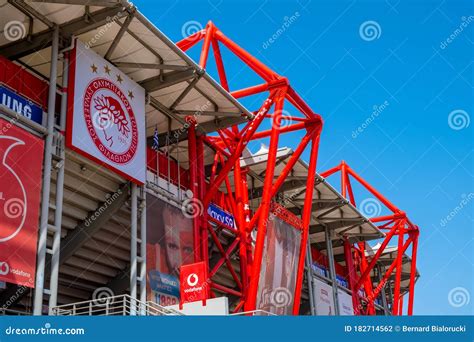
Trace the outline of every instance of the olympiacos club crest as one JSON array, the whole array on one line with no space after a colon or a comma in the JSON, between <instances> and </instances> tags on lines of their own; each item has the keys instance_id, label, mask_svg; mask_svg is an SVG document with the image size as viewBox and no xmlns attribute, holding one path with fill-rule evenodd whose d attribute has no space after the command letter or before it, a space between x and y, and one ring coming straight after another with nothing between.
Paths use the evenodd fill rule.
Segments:
<instances>
[{"instance_id":1,"label":"olympiacos club crest","mask_svg":"<svg viewBox=\"0 0 474 342\"><path fill-rule=\"evenodd\" d=\"M76 39L75 46L70 55L71 65L69 69L68 100L68 116L66 132L66 146L103 167L140 185L146 182L146 138L145 115L145 90L123 72L95 52L80 41Z\"/></svg>"},{"instance_id":2,"label":"olympiacos club crest","mask_svg":"<svg viewBox=\"0 0 474 342\"><path fill-rule=\"evenodd\" d=\"M90 82L86 88L84 95L83 106L84 117L88 132L95 145L103 156L114 163L121 164L126 164L134 157L137 151L138 139L138 133L137 124L133 110L127 98L118 86L110 80L105 78L96 78Z\"/></svg>"}]
</instances>

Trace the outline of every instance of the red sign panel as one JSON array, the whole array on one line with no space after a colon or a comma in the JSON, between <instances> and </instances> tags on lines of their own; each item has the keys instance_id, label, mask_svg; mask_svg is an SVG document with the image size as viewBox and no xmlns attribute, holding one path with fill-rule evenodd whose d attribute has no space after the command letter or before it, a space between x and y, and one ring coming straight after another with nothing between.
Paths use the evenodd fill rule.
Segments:
<instances>
[{"instance_id":1,"label":"red sign panel","mask_svg":"<svg viewBox=\"0 0 474 342\"><path fill-rule=\"evenodd\" d=\"M208 281L207 266L205 262L199 262L195 263L181 266L180 271L180 306L184 303L192 302L201 300L205 303L205 302L208 297L208 288L209 286Z\"/></svg>"},{"instance_id":2,"label":"red sign panel","mask_svg":"<svg viewBox=\"0 0 474 342\"><path fill-rule=\"evenodd\" d=\"M41 181L44 147L43 140L14 125L13 123L0 119L0 280L34 288L36 259L40 196L42 185Z\"/></svg>"}]
</instances>

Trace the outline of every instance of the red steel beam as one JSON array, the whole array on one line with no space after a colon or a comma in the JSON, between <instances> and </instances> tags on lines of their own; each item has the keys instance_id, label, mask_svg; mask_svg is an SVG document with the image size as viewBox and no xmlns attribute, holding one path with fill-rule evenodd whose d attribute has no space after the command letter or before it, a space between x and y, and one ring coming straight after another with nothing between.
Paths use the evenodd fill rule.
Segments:
<instances>
[{"instance_id":1,"label":"red steel beam","mask_svg":"<svg viewBox=\"0 0 474 342\"><path fill-rule=\"evenodd\" d=\"M309 130L303 138L297 148L293 153L293 154L290 158L272 187L271 197L275 196L278 191L280 187L284 182L286 178L300 157L310 140L312 135L313 130ZM261 210L259 207L256 212L250 221L247 227L247 231L251 231L257 222ZM316 128L318 136L320 133L320 126Z\"/></svg>"},{"instance_id":2,"label":"red steel beam","mask_svg":"<svg viewBox=\"0 0 474 342\"><path fill-rule=\"evenodd\" d=\"M220 82L223 88L227 91L229 91L229 86L222 57L220 50L219 44L216 39L212 39L212 47L218 73Z\"/></svg>"},{"instance_id":3,"label":"red steel beam","mask_svg":"<svg viewBox=\"0 0 474 342\"><path fill-rule=\"evenodd\" d=\"M243 296L242 295L242 293L233 289L231 289L227 287L222 285L215 282L211 282L211 287L216 289L222 292L223 292L239 297Z\"/></svg>"},{"instance_id":4,"label":"red steel beam","mask_svg":"<svg viewBox=\"0 0 474 342\"><path fill-rule=\"evenodd\" d=\"M273 71L257 59L251 55L245 50L236 44L224 35L220 30L215 30L215 37L246 64L256 73L266 81L276 80L280 76Z\"/></svg>"},{"instance_id":5,"label":"red steel beam","mask_svg":"<svg viewBox=\"0 0 474 342\"><path fill-rule=\"evenodd\" d=\"M409 316L413 315L414 295L415 288L416 268L417 251L418 245L418 238L419 234L418 231L409 234L413 236L412 253L410 281L409 293L408 304L408 308L407 313Z\"/></svg>"},{"instance_id":6,"label":"red steel beam","mask_svg":"<svg viewBox=\"0 0 474 342\"><path fill-rule=\"evenodd\" d=\"M239 238L236 238L229 246L226 251L225 256L222 256L214 266L212 270L210 271L209 276L211 277L215 275L220 268L225 262L227 260L228 260L232 253L239 243Z\"/></svg>"},{"instance_id":7,"label":"red steel beam","mask_svg":"<svg viewBox=\"0 0 474 342\"><path fill-rule=\"evenodd\" d=\"M218 189L218 188L229 172L235 164L235 161L239 159L243 151L249 142L251 137L257 129L259 125L270 108L273 102L274 93L272 91L270 95L264 103L258 113L254 118L254 119L247 124L248 128L245 134L241 138L238 144L233 152L229 157L227 161L224 165L219 174L214 181L207 193L203 201L205 211L210 201L210 200Z\"/></svg>"},{"instance_id":8,"label":"red steel beam","mask_svg":"<svg viewBox=\"0 0 474 342\"><path fill-rule=\"evenodd\" d=\"M360 288L360 287L365 279L369 275L371 271L374 267L380 256L385 249L392 237L398 230L400 223L396 223L387 234L384 240L374 256L368 266L366 270L364 271L356 284L356 288Z\"/></svg>"},{"instance_id":9,"label":"red steel beam","mask_svg":"<svg viewBox=\"0 0 474 342\"><path fill-rule=\"evenodd\" d=\"M189 167L190 189L193 194L193 200L200 201L198 191L198 181L197 159L198 159L197 155L196 128L194 124L191 124L188 129L188 157L190 162ZM194 253L194 262L201 261L201 252L200 215L194 215L193 220Z\"/></svg>"},{"instance_id":10,"label":"red steel beam","mask_svg":"<svg viewBox=\"0 0 474 342\"><path fill-rule=\"evenodd\" d=\"M282 113L284 102L285 90L279 92L275 101L275 106L274 117L272 123L272 134L270 138L267 166L264 182L263 194L260 206L261 211L258 223L257 235L255 245L254 255L252 267L252 273L250 279L248 291L248 297L245 304L245 310L250 311L255 310L263 254L265 238L271 199L271 191L272 187L276 162L276 153L277 153L280 130L279 130L281 121L279 117Z\"/></svg>"},{"instance_id":11,"label":"red steel beam","mask_svg":"<svg viewBox=\"0 0 474 342\"><path fill-rule=\"evenodd\" d=\"M402 271L403 251L404 236L405 232L404 230L405 222L402 221L403 223L399 225L398 232L398 242L397 259L396 257L397 262L396 269L395 284L394 293L392 313L395 315L399 314L399 299L401 298L400 294L401 280Z\"/></svg>"},{"instance_id":12,"label":"red steel beam","mask_svg":"<svg viewBox=\"0 0 474 342\"><path fill-rule=\"evenodd\" d=\"M303 281L306 254L309 230L311 219L314 185L315 185L316 169L319 140L319 134L312 133L312 142L310 160L308 168L308 172L303 210L302 216L303 226L299 257L295 291L294 296L293 315L299 315L301 292Z\"/></svg>"},{"instance_id":13,"label":"red steel beam","mask_svg":"<svg viewBox=\"0 0 474 342\"><path fill-rule=\"evenodd\" d=\"M360 311L360 307L358 293L358 288L356 284L357 275L354 265L352 250L352 246L347 238L344 238L344 252L347 270L348 270L348 278L352 293L352 299L354 310L356 315L358 315Z\"/></svg>"},{"instance_id":14,"label":"red steel beam","mask_svg":"<svg viewBox=\"0 0 474 342\"><path fill-rule=\"evenodd\" d=\"M200 67L204 69L206 68L207 61L211 42L213 37L214 26L212 22L208 22L206 26L206 33L204 39L203 46L201 50L201 53L199 63Z\"/></svg>"},{"instance_id":15,"label":"red steel beam","mask_svg":"<svg viewBox=\"0 0 474 342\"><path fill-rule=\"evenodd\" d=\"M395 259L385 273L384 276L377 286L373 292L373 297L376 298L378 297L381 290L383 288L390 277L397 264L397 260ZM413 241L410 237L405 243L403 247L403 252L404 254L412 241Z\"/></svg>"}]
</instances>

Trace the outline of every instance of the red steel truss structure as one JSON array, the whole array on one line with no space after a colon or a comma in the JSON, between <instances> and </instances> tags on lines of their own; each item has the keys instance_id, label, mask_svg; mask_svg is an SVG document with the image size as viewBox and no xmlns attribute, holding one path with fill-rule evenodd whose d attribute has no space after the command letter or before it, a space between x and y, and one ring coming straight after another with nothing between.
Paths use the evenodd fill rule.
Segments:
<instances>
[{"instance_id":1,"label":"red steel truss structure","mask_svg":"<svg viewBox=\"0 0 474 342\"><path fill-rule=\"evenodd\" d=\"M340 182L341 194L349 200L353 206L357 206L351 181L356 181L368 191L390 211L389 215L374 217L370 220L386 233L385 238L373 256L369 258L366 253L366 245L364 241L353 247L346 241L344 246L346 263L349 276L349 282L352 292L353 303L356 313L362 309L360 303L359 290L363 287L367 304L366 311L359 314L375 315L374 302L387 282L395 271L395 275L392 311L392 315L402 315L403 305L403 297L400 292L402 269L402 261L404 253L411 247L411 266L408 297L408 315L413 315L414 293L414 287L416 279L416 262L419 231L418 227L411 222L405 213L399 209L346 164L343 160L339 165L322 173L322 177L328 177L337 173L340 173ZM385 273L381 281L374 287L370 275L392 238L397 240L397 256Z\"/></svg>"},{"instance_id":2,"label":"red steel truss structure","mask_svg":"<svg viewBox=\"0 0 474 342\"><path fill-rule=\"evenodd\" d=\"M320 115L316 114L291 86L287 78L280 76L224 35L213 23L209 22L204 29L178 42L177 46L185 51L202 41L199 64L202 69L206 68L212 50L221 86L238 99L260 94L268 94L264 102L254 113L254 117L246 123L219 130L216 136L199 135L193 124L189 129L190 190L194 193L194 199L202 204L205 213L194 218L195 261L208 261L208 243L210 238L220 251L221 258L210 270L210 288L241 298L234 312L256 310L256 304L267 223L273 199L305 149L310 148L310 157L304 206L301 215L302 233L293 310L295 316L299 312L311 213L320 135L323 123ZM413 313L414 278L418 232L418 228L411 223L404 213L399 210L346 165L342 164L325 172L323 177L341 171L342 195L347 195L354 206L355 202L349 175L357 180L392 211L393 215L371 219L388 233L380 248L371 259L365 255L365 243L359 243L357 247L345 241L346 265L348 269L356 314L375 314L374 302L395 268L396 274L393 314L401 314L401 304L403 299L400 295L401 259L404 251L412 244L412 280L410 284L408 314ZM249 188L247 184L247 169L240 164L240 159L249 142L269 137L268 163L265 175L261 204L254 213L249 210ZM255 73L265 82L243 89L231 90L221 50L222 45L251 69ZM370 273L384 249L396 234L398 238L399 257L389 268L382 281L374 288L370 279ZM279 175L275 175L276 158L280 134L303 130L304 135L284 169ZM224 183L226 190L226 208L234 215L237 228L227 227L209 217L206 210ZM209 146L216 152L208 185L205 179L203 152L204 144ZM225 265L239 290L226 287L214 281L213 276ZM216 233L216 224L219 229L225 229L234 234L234 241L225 248L220 242ZM358 290L363 287L366 295L367 309L362 311ZM230 256L238 251L240 271L232 266ZM271 120L271 129L258 130L266 118ZM295 114L289 114L284 109L288 101L295 110ZM255 228L257 233L254 247L250 234ZM291 124L281 126L283 120Z\"/></svg>"}]
</instances>

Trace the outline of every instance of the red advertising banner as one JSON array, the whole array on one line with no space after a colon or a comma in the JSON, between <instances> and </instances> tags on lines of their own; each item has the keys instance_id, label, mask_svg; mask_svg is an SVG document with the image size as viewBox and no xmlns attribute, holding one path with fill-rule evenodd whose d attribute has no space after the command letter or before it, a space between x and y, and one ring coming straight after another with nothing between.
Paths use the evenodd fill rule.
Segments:
<instances>
[{"instance_id":1,"label":"red advertising banner","mask_svg":"<svg viewBox=\"0 0 474 342\"><path fill-rule=\"evenodd\" d=\"M183 303L193 302L197 301L202 300L205 306L208 295L208 281L207 266L205 262L199 262L195 263L181 266L180 271L180 308Z\"/></svg>"},{"instance_id":2,"label":"red advertising banner","mask_svg":"<svg viewBox=\"0 0 474 342\"><path fill-rule=\"evenodd\" d=\"M42 185L41 181L44 147L43 140L14 125L13 123L0 119L0 280L29 287L34 287L35 276L40 196Z\"/></svg>"}]
</instances>

